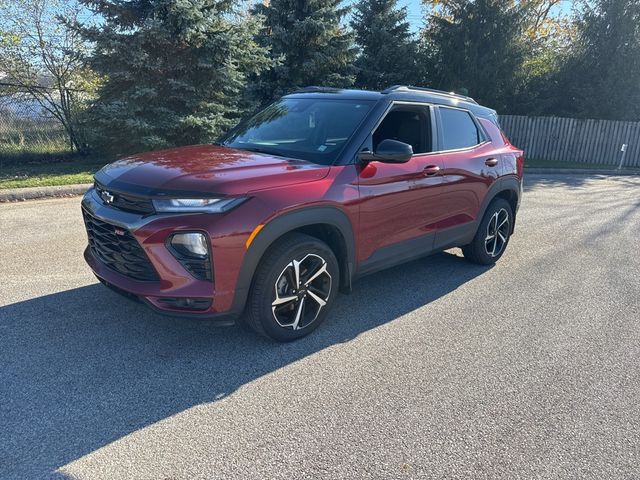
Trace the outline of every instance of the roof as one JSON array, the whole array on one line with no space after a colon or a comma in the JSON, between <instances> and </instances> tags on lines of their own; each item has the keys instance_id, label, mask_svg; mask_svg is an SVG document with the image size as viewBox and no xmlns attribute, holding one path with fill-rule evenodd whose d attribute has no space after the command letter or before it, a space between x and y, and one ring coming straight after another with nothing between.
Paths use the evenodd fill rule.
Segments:
<instances>
[{"instance_id":1,"label":"roof","mask_svg":"<svg viewBox=\"0 0 640 480\"><path fill-rule=\"evenodd\" d=\"M316 96L333 97L338 96L346 99L367 100L375 100L388 99L394 101L408 101L421 102L465 108L480 116L489 116L497 114L494 109L479 105L476 101L469 97L449 92L412 86L396 85L384 90L380 92L374 91L313 86L304 88L293 92L286 96L298 97L311 95Z\"/></svg>"}]
</instances>

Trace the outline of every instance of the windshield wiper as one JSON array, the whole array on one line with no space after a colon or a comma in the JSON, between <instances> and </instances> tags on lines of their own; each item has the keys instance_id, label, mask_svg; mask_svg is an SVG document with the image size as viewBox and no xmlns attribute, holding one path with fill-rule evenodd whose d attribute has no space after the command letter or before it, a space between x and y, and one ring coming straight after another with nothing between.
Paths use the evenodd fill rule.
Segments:
<instances>
[{"instance_id":1,"label":"windshield wiper","mask_svg":"<svg viewBox=\"0 0 640 480\"><path fill-rule=\"evenodd\" d=\"M233 146L229 148L237 148L237 149L249 151L259 153L281 157L286 157L286 155L284 155L275 151L258 147L247 147L243 146L237 147L238 146Z\"/></svg>"}]
</instances>

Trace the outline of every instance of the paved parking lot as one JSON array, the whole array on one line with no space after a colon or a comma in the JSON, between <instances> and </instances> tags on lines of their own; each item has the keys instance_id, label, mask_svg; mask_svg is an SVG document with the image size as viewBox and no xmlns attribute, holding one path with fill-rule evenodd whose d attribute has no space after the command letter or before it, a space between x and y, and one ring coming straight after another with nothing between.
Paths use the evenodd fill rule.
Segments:
<instances>
[{"instance_id":1,"label":"paved parking lot","mask_svg":"<svg viewBox=\"0 0 640 480\"><path fill-rule=\"evenodd\" d=\"M96 283L80 256L86 241L77 198L0 205L0 479L72 478L76 479L307 478L593 478L640 478L640 177L598 178L530 175L516 233L503 259L493 269L469 265L456 249L363 279L351 296L342 296L331 318L311 337L286 345L271 343L239 327L220 329L203 322L162 317L125 300Z\"/></svg>"}]
</instances>

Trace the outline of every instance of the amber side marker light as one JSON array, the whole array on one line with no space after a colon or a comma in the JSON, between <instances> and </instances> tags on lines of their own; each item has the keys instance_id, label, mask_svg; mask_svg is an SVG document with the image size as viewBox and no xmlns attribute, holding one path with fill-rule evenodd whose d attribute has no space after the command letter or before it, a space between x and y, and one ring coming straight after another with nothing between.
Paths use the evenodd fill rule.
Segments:
<instances>
[{"instance_id":1,"label":"amber side marker light","mask_svg":"<svg viewBox=\"0 0 640 480\"><path fill-rule=\"evenodd\" d=\"M247 249L248 249L255 237L261 230L264 226L264 224L258 224L260 225L256 226L248 238L245 243Z\"/></svg>"}]
</instances>

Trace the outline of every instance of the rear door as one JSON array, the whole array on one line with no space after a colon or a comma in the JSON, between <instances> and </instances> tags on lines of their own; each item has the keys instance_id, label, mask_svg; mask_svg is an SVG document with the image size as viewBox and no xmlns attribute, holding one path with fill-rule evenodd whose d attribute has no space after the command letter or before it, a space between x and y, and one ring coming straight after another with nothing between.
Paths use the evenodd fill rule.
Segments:
<instances>
[{"instance_id":1,"label":"rear door","mask_svg":"<svg viewBox=\"0 0 640 480\"><path fill-rule=\"evenodd\" d=\"M482 201L491 185L498 177L502 167L500 154L496 149L485 130L471 112L461 108L438 106L436 110L436 117L438 144L437 156L443 167L442 174L443 186L438 204L441 209L439 213L438 230L433 248L438 248L459 242L473 236L475 229L474 222L479 214Z\"/></svg>"}]
</instances>

